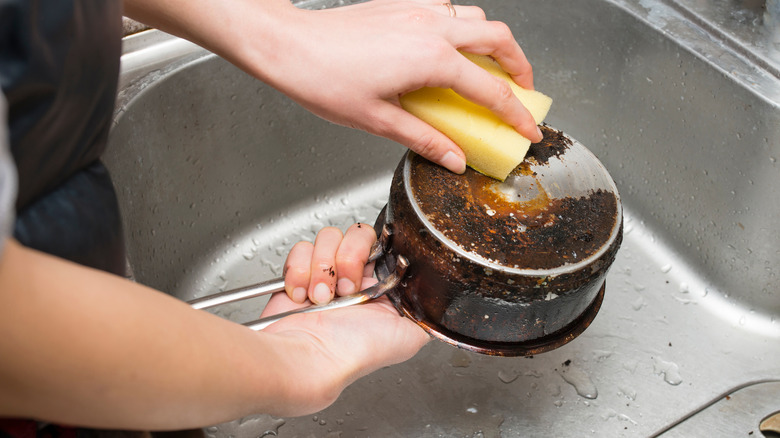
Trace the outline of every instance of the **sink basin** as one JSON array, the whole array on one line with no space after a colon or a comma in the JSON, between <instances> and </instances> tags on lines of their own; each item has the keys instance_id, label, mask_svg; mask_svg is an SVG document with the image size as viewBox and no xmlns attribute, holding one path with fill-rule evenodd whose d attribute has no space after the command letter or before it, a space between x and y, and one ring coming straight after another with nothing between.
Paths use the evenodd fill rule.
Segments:
<instances>
[{"instance_id":1,"label":"sink basin","mask_svg":"<svg viewBox=\"0 0 780 438\"><path fill-rule=\"evenodd\" d=\"M694 20L672 1L549 1L480 0L489 18L508 22L534 66L537 88L555 99L548 121L593 150L615 179L625 206L624 242L606 281L606 293L600 313L585 332L565 347L530 358L495 358L470 353L433 341L411 361L381 370L356 382L330 407L312 417L276 418L261 414L204 429L207 436L303 436L660 436L760 436L758 422L780 409L780 359L780 200L780 82L770 62L758 63L710 30L715 25ZM387 200L392 172L405 149L392 142L325 122L212 54L155 30L127 39L120 96L106 162L113 174L124 215L130 263L135 280L186 300L280 276L286 252L299 239L312 239L320 227L373 221ZM240 322L255 320L265 301L259 299L220 309L219 315ZM744 409L716 410L711 407L748 398L727 396L760 384L763 396ZM300 7L327 7L336 2L306 1ZM694 421L700 413L719 416L719 422Z\"/></svg>"}]
</instances>

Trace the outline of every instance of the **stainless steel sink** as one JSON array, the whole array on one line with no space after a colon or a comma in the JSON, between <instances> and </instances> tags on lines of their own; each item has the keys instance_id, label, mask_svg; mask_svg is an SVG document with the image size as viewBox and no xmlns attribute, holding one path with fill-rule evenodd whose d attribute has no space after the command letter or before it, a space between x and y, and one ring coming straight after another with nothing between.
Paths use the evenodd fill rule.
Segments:
<instances>
[{"instance_id":1,"label":"stainless steel sink","mask_svg":"<svg viewBox=\"0 0 780 438\"><path fill-rule=\"evenodd\" d=\"M728 38L730 28L691 7L703 2L638 0L525 1L479 0L489 18L507 21L534 65L537 87L555 99L548 121L585 144L603 161L619 186L626 210L625 240L608 277L603 308L589 329L568 346L531 358L497 358L471 354L437 342L430 343L413 360L380 371L352 384L332 406L314 416L280 419L261 414L205 429L207 436L261 436L557 436L761 436L758 422L780 409L780 199L780 83L771 51L753 50L739 38ZM130 263L136 280L185 300L279 276L286 251L299 239L311 239L324 224L345 227L355 221L372 222L387 199L391 172L405 149L388 141L324 122L214 55L153 30L126 40L121 92L107 162L113 174L124 213ZM221 316L242 322L254 319L264 303L259 300L221 310ZM300 7L331 7L335 2L307 1Z\"/></svg>"}]
</instances>

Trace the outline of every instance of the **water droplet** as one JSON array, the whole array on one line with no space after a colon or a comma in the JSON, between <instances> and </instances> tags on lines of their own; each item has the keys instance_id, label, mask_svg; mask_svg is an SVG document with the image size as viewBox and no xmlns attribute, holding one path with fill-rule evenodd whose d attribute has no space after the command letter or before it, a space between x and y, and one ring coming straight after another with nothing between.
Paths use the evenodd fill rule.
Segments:
<instances>
[{"instance_id":1,"label":"water droplet","mask_svg":"<svg viewBox=\"0 0 780 438\"><path fill-rule=\"evenodd\" d=\"M470 407L465 410L468 412L474 414L478 413L478 412L477 408L473 407Z\"/></svg>"},{"instance_id":2,"label":"water droplet","mask_svg":"<svg viewBox=\"0 0 780 438\"><path fill-rule=\"evenodd\" d=\"M593 350L593 355L596 361L598 362L602 362L608 358L613 354L613 351L605 350Z\"/></svg>"},{"instance_id":3,"label":"water droplet","mask_svg":"<svg viewBox=\"0 0 780 438\"><path fill-rule=\"evenodd\" d=\"M654 373L657 375L663 375L664 381L671 385L678 386L682 381L679 371L679 367L676 363L672 362L665 361L660 358L655 358L654 369Z\"/></svg>"},{"instance_id":4,"label":"water droplet","mask_svg":"<svg viewBox=\"0 0 780 438\"><path fill-rule=\"evenodd\" d=\"M498 377L503 383L508 384L512 382L518 378L519 376L516 372L512 371L510 371L500 370L498 373Z\"/></svg>"},{"instance_id":5,"label":"water droplet","mask_svg":"<svg viewBox=\"0 0 780 438\"><path fill-rule=\"evenodd\" d=\"M596 386L585 371L574 365L568 364L570 365L564 365L557 373L568 383L573 386L578 395L588 399L594 399L598 397L598 392Z\"/></svg>"},{"instance_id":6,"label":"water droplet","mask_svg":"<svg viewBox=\"0 0 780 438\"><path fill-rule=\"evenodd\" d=\"M618 394L623 396L631 400L636 400L637 392L632 388L630 388L626 386L619 386L619 390Z\"/></svg>"},{"instance_id":7,"label":"water droplet","mask_svg":"<svg viewBox=\"0 0 780 438\"><path fill-rule=\"evenodd\" d=\"M470 356L465 351L461 350L455 350L450 358L449 362L452 367L463 368L469 367L472 361Z\"/></svg>"},{"instance_id":8,"label":"water droplet","mask_svg":"<svg viewBox=\"0 0 780 438\"><path fill-rule=\"evenodd\" d=\"M540 372L536 370L529 370L524 373L525 377L526 376L537 378L539 378L543 377L543 373Z\"/></svg>"},{"instance_id":9,"label":"water droplet","mask_svg":"<svg viewBox=\"0 0 780 438\"><path fill-rule=\"evenodd\" d=\"M279 428L283 426L286 422L284 419L276 418L266 414L261 414L241 418L238 422L239 430L252 431L252 435L259 437L278 436Z\"/></svg>"},{"instance_id":10,"label":"water droplet","mask_svg":"<svg viewBox=\"0 0 780 438\"><path fill-rule=\"evenodd\" d=\"M636 311L642 310L641 309L646 306L646 304L645 300L641 297L639 297L631 304L633 309Z\"/></svg>"},{"instance_id":11,"label":"water droplet","mask_svg":"<svg viewBox=\"0 0 780 438\"><path fill-rule=\"evenodd\" d=\"M671 264L667 264L661 267L661 271L664 273L668 273L672 268L672 266Z\"/></svg>"},{"instance_id":12,"label":"water droplet","mask_svg":"<svg viewBox=\"0 0 780 438\"><path fill-rule=\"evenodd\" d=\"M682 282L679 286L679 292L682 293L688 293L689 291L689 286L686 282Z\"/></svg>"}]
</instances>

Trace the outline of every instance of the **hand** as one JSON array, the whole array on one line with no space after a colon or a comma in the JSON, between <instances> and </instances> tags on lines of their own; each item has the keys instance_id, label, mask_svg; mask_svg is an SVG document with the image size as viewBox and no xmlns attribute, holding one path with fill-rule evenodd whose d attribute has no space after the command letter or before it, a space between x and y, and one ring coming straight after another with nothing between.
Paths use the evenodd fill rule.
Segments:
<instances>
[{"instance_id":1,"label":"hand","mask_svg":"<svg viewBox=\"0 0 780 438\"><path fill-rule=\"evenodd\" d=\"M300 341L303 345L299 350L307 352L302 365L291 365L299 369L306 396L283 412L289 415L302 415L320 410L331 404L346 386L358 378L383 367L410 359L430 338L418 325L399 314L385 296L367 303L334 310L288 316L267 327L262 332ZM343 290L342 285L357 284L360 290L377 282L371 276L372 264L366 265L370 248L376 238L373 228L365 224L355 224L349 228L343 237L338 229L328 227L320 231L314 243L300 242L293 247L285 264L286 274L287 293L279 293L273 296L261 315L268 316L298 308L305 299L290 299L303 294L294 292L298 288L307 288L309 298L316 297L317 284L329 285L327 301L333 297L332 285L336 284L336 292L341 295L357 291Z\"/></svg>"},{"instance_id":2,"label":"hand","mask_svg":"<svg viewBox=\"0 0 780 438\"><path fill-rule=\"evenodd\" d=\"M371 247L376 240L376 233L370 225L358 223L351 226L343 236L339 229L332 227L323 228L318 234L314 244L302 240L294 245L287 258L284 269L285 291L292 301L299 304L304 303L307 298L314 304L323 304L328 302L337 294L341 296L352 294L363 288L366 281L373 282L373 263L367 264Z\"/></svg>"},{"instance_id":3,"label":"hand","mask_svg":"<svg viewBox=\"0 0 780 438\"><path fill-rule=\"evenodd\" d=\"M238 54L236 61L251 73L270 83L314 113L330 121L392 139L457 173L465 171L465 158L459 147L445 135L400 108L398 96L423 87L451 88L468 99L490 109L532 141L541 141L541 135L531 115L515 97L506 84L465 59L457 50L493 56L522 87L533 89L532 68L507 26L501 22L487 21L481 8L470 6L455 6L457 17L453 19L441 0L414 0L410 1L377 0L328 10L294 10L281 33L277 47L259 39L250 39L253 43L250 51Z\"/></svg>"},{"instance_id":4,"label":"hand","mask_svg":"<svg viewBox=\"0 0 780 438\"><path fill-rule=\"evenodd\" d=\"M378 0L325 10L300 10L287 0L239 0L228 2L213 2L205 0L124 0L125 14L142 22L190 40L216 53L258 78L280 90L315 114L335 123L356 128L396 141L457 173L465 171L465 155L451 139L399 107L399 96L423 87L451 88L469 100L488 108L532 141L540 141L542 136L529 112L515 97L506 83L481 69L459 54L457 50L494 57L521 87L533 89L532 68L506 24L496 21L487 21L483 10L474 6L453 6L457 17L451 17L449 8L440 0Z\"/></svg>"},{"instance_id":5,"label":"hand","mask_svg":"<svg viewBox=\"0 0 780 438\"><path fill-rule=\"evenodd\" d=\"M267 327L261 332L297 340L299 347L290 354L287 372L296 376L297 387L289 391L297 395L292 402L274 407L276 415L295 416L310 414L321 410L332 404L343 390L354 381L379 369L411 359L430 339L425 331L407 318L400 316L385 296L363 304L320 312L290 315ZM285 294L277 293L269 302L262 316L268 316L300 306L295 304Z\"/></svg>"}]
</instances>

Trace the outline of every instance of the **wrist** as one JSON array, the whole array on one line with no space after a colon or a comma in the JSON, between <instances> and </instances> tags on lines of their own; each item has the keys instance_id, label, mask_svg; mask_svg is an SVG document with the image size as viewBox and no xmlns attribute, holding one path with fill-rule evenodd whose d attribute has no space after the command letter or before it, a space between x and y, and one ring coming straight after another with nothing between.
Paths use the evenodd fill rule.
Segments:
<instances>
[{"instance_id":1,"label":"wrist","mask_svg":"<svg viewBox=\"0 0 780 438\"><path fill-rule=\"evenodd\" d=\"M260 411L282 416L297 416L306 415L320 411L334 402L349 383L349 373L344 372L344 364L328 352L316 335L305 331L292 330L276 333L258 333L262 336L267 336L277 362L273 373L264 373L265 377L258 380L258 385L268 385L268 374L273 374L278 384L278 397L269 404L257 407ZM267 358L268 351L259 353ZM261 403L270 402L266 397Z\"/></svg>"}]
</instances>

